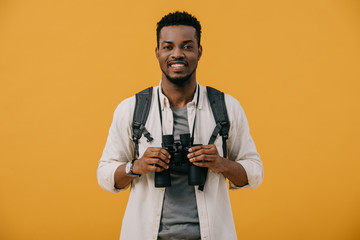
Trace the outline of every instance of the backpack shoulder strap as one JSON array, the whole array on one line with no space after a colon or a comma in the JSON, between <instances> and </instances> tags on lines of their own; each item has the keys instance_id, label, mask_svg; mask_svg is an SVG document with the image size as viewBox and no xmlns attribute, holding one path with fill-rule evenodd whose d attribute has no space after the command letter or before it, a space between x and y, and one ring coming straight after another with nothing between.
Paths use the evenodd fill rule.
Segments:
<instances>
[{"instance_id":1,"label":"backpack shoulder strap","mask_svg":"<svg viewBox=\"0 0 360 240\"><path fill-rule=\"evenodd\" d=\"M207 93L210 104L216 124L216 126L211 136L208 144L213 144L215 141L218 134L222 135L223 145L223 157L226 158L227 156L227 152L226 141L228 138L228 134L230 126L230 123L228 117L225 101L224 93L216 89L207 86Z\"/></svg>"},{"instance_id":2,"label":"backpack shoulder strap","mask_svg":"<svg viewBox=\"0 0 360 240\"><path fill-rule=\"evenodd\" d=\"M145 124L147 120L150 109L152 98L153 87L150 87L136 94L136 100L134 113L132 125L133 132L132 139L135 144L136 149L136 153L137 157L139 155L138 142L142 135L146 137L148 142L152 141L153 139L150 133L146 130L145 125Z\"/></svg>"},{"instance_id":3,"label":"backpack shoulder strap","mask_svg":"<svg viewBox=\"0 0 360 240\"><path fill-rule=\"evenodd\" d=\"M225 101L224 93L218 90L211 87L207 86L207 94L216 124L216 126L212 134L208 143L209 144L213 144L215 141L218 134L222 135L222 139L223 157L226 158L227 156L227 148L226 141L228 138L228 134L230 126L230 123L228 117ZM199 190L203 191L204 187L204 185L198 187ZM207 172L205 172L205 176L207 176Z\"/></svg>"}]
</instances>

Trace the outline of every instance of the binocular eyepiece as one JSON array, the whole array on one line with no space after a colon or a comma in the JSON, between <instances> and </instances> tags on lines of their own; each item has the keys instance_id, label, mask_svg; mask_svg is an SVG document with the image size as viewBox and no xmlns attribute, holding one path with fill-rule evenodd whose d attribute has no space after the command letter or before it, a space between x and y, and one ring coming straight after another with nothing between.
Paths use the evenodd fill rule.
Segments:
<instances>
[{"instance_id":1,"label":"binocular eyepiece","mask_svg":"<svg viewBox=\"0 0 360 240\"><path fill-rule=\"evenodd\" d=\"M171 156L169 165L171 165L169 169L165 169L161 172L155 172L155 187L159 188L160 187L167 187L171 186L170 170L172 164L178 166L185 165L189 165L188 182L189 185L200 185L200 186L205 184L207 168L204 168L193 165L189 160L187 156L189 152L189 148L200 145L201 144L195 145L192 144L190 134L180 134L180 143L174 143L174 139L173 135L164 135L162 138L163 142L161 147L168 151Z\"/></svg>"}]
</instances>

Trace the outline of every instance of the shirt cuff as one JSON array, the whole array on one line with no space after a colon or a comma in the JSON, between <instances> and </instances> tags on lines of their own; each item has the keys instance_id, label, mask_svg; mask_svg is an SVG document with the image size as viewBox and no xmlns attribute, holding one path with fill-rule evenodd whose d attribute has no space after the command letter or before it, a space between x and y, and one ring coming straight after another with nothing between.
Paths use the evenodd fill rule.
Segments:
<instances>
[{"instance_id":1,"label":"shirt cuff","mask_svg":"<svg viewBox=\"0 0 360 240\"><path fill-rule=\"evenodd\" d=\"M239 160L235 162L237 162L242 165L247 175L248 180L248 184L243 186L238 186L233 183L229 180L229 189L231 190L235 190L247 188L254 189L260 186L262 182L263 176L263 171L262 166L260 166L256 163L251 160Z\"/></svg>"},{"instance_id":2,"label":"shirt cuff","mask_svg":"<svg viewBox=\"0 0 360 240\"><path fill-rule=\"evenodd\" d=\"M120 165L127 164L124 162L113 162L113 163L105 165L98 169L98 173L97 171L99 185L105 190L114 193L125 190L131 185L129 184L123 188L119 189L115 187L115 180L114 178L116 170Z\"/></svg>"}]
</instances>

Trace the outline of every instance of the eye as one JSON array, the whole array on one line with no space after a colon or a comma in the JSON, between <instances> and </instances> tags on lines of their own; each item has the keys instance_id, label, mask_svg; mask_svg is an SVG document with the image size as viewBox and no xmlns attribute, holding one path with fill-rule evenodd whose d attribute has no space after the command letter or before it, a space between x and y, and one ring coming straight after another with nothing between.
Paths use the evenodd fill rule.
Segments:
<instances>
[{"instance_id":1,"label":"eye","mask_svg":"<svg viewBox=\"0 0 360 240\"><path fill-rule=\"evenodd\" d=\"M171 50L172 48L172 46L170 45L165 45L163 48L167 50Z\"/></svg>"},{"instance_id":2,"label":"eye","mask_svg":"<svg viewBox=\"0 0 360 240\"><path fill-rule=\"evenodd\" d=\"M185 44L184 49L192 49L194 47L190 45L186 45Z\"/></svg>"}]
</instances>

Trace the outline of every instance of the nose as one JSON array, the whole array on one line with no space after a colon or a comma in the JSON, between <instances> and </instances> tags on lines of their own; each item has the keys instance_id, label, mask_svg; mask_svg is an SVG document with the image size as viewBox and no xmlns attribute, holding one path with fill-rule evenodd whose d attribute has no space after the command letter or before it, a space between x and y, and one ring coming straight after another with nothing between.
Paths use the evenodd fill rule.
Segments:
<instances>
[{"instance_id":1,"label":"nose","mask_svg":"<svg viewBox=\"0 0 360 240\"><path fill-rule=\"evenodd\" d=\"M175 59L183 58L184 56L184 52L183 54L182 48L176 47L175 47L172 52L172 53L171 57Z\"/></svg>"}]
</instances>

